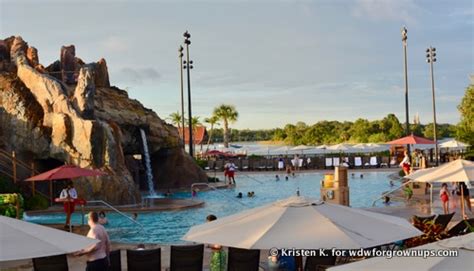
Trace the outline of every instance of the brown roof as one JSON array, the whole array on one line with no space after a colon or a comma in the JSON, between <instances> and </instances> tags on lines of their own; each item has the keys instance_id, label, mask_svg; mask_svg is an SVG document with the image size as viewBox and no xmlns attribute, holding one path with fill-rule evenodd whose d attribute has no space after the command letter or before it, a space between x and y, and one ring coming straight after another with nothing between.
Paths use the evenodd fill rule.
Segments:
<instances>
[{"instance_id":1,"label":"brown roof","mask_svg":"<svg viewBox=\"0 0 474 271\"><path fill-rule=\"evenodd\" d=\"M203 144L206 138L207 138L207 134L206 127L202 126L198 126L194 129L193 134L193 140L194 144ZM184 128L185 143L188 144L189 144L189 128L187 127ZM183 130L181 127L179 130L180 137L182 137L183 131Z\"/></svg>"}]
</instances>

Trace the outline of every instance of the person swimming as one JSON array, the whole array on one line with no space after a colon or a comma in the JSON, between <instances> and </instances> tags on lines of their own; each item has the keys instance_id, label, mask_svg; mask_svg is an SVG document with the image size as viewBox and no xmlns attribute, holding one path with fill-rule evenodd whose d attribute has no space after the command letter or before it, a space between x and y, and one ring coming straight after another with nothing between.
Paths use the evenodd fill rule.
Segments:
<instances>
[{"instance_id":1,"label":"person swimming","mask_svg":"<svg viewBox=\"0 0 474 271\"><path fill-rule=\"evenodd\" d=\"M361 179L364 178L363 174L360 174L360 177Z\"/></svg>"},{"instance_id":2,"label":"person swimming","mask_svg":"<svg viewBox=\"0 0 474 271\"><path fill-rule=\"evenodd\" d=\"M280 179L279 175L276 175L275 177L275 181L279 181Z\"/></svg>"},{"instance_id":3,"label":"person swimming","mask_svg":"<svg viewBox=\"0 0 474 271\"><path fill-rule=\"evenodd\" d=\"M289 179L289 177L287 176L285 176L285 180L288 181Z\"/></svg>"},{"instance_id":4,"label":"person swimming","mask_svg":"<svg viewBox=\"0 0 474 271\"><path fill-rule=\"evenodd\" d=\"M237 198L242 198L243 196L243 195L240 191L237 196Z\"/></svg>"}]
</instances>

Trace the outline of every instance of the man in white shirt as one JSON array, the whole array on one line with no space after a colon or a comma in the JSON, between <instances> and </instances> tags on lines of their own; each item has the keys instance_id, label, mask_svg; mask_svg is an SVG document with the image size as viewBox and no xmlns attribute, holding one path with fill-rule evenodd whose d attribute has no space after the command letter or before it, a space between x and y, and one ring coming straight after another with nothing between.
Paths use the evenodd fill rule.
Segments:
<instances>
[{"instance_id":1,"label":"man in white shirt","mask_svg":"<svg viewBox=\"0 0 474 271\"><path fill-rule=\"evenodd\" d=\"M87 255L87 264L86 271L100 271L107 270L110 264L109 260L110 248L110 242L109 237L104 227L98 223L99 216L97 212L90 212L88 216L88 224L90 227L87 237L96 239L101 241L93 245L74 254L74 255L78 256Z\"/></svg>"},{"instance_id":2,"label":"man in white shirt","mask_svg":"<svg viewBox=\"0 0 474 271\"><path fill-rule=\"evenodd\" d=\"M77 192L74 187L72 182L70 180L67 184L66 188L63 189L60 194L60 198L64 203L64 210L66 214L66 223L65 227L69 227L70 223L71 214L75 211L75 205L74 200L77 199Z\"/></svg>"}]
</instances>

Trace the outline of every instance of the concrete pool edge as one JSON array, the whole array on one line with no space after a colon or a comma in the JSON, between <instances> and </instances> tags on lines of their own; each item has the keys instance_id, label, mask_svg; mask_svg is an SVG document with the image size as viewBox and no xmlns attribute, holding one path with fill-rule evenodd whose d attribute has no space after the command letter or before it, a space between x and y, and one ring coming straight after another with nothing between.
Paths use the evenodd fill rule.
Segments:
<instances>
[{"instance_id":1,"label":"concrete pool edge","mask_svg":"<svg viewBox=\"0 0 474 271\"><path fill-rule=\"evenodd\" d=\"M128 213L133 212L140 213L162 211L167 211L178 210L201 207L206 203L202 200L190 199L176 199L162 198L158 198L154 200L154 206L149 206L145 207L139 206L132 206L128 205L124 206L113 206L119 210L119 211ZM56 205L45 210L39 210L27 211L25 212L27 216L31 216L47 214L56 213L63 213L64 211L62 205ZM104 206L89 206L85 205L84 208L84 212L95 211L111 211L110 207ZM76 213L81 211L81 207L76 205Z\"/></svg>"}]
</instances>

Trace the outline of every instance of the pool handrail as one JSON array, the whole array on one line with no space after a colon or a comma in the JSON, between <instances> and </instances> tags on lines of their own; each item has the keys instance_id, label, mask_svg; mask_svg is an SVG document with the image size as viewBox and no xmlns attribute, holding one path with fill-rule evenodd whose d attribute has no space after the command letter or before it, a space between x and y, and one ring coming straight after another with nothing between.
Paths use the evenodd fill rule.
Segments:
<instances>
[{"instance_id":1,"label":"pool handrail","mask_svg":"<svg viewBox=\"0 0 474 271\"><path fill-rule=\"evenodd\" d=\"M131 221L132 223L137 224L143 231L144 229L144 228L142 224L131 218L131 217L120 211L116 208L110 204L102 200L90 200L92 201L88 201L88 203L100 203L106 206L114 211L119 214Z\"/></svg>"},{"instance_id":2,"label":"pool handrail","mask_svg":"<svg viewBox=\"0 0 474 271\"><path fill-rule=\"evenodd\" d=\"M406 182L401 184L402 185L396 188L391 190L384 193L382 193L382 195L374 200L372 204L372 206L375 206L376 202L381 199L382 199L386 196L402 188L408 184L414 181L410 180Z\"/></svg>"},{"instance_id":3,"label":"pool handrail","mask_svg":"<svg viewBox=\"0 0 474 271\"><path fill-rule=\"evenodd\" d=\"M199 185L206 186L211 189L223 195L228 198L233 200L246 207L248 207L247 205L236 199L221 192L216 188L207 183L193 183L191 186L191 198L195 198L194 197L192 192L194 187L195 186Z\"/></svg>"},{"instance_id":4,"label":"pool handrail","mask_svg":"<svg viewBox=\"0 0 474 271\"><path fill-rule=\"evenodd\" d=\"M264 183L255 178L250 176L250 175L243 173L243 171L239 170L237 170L237 171L246 177L250 179L259 183L259 184L263 184Z\"/></svg>"}]
</instances>

